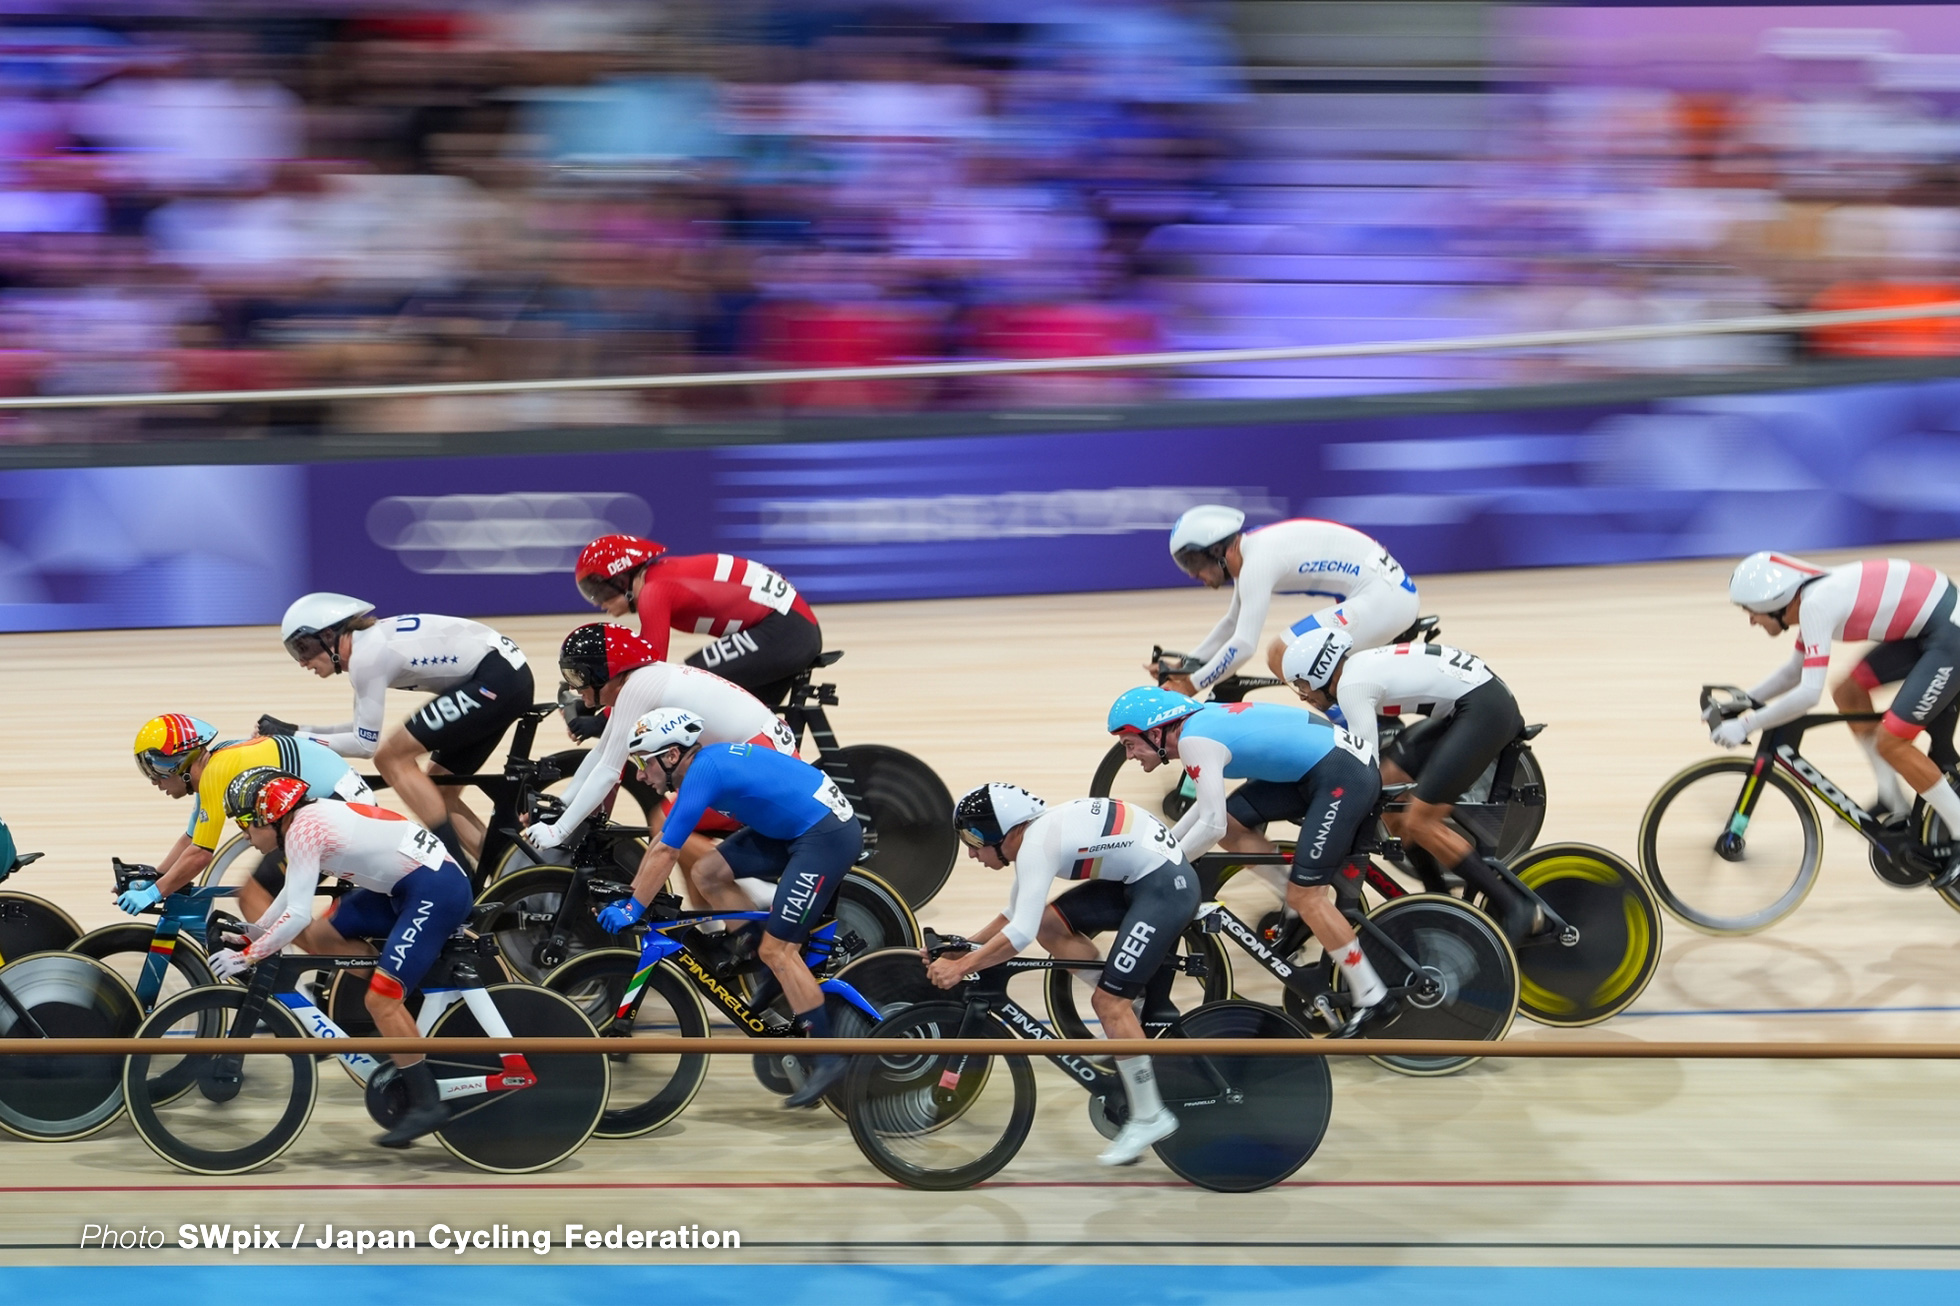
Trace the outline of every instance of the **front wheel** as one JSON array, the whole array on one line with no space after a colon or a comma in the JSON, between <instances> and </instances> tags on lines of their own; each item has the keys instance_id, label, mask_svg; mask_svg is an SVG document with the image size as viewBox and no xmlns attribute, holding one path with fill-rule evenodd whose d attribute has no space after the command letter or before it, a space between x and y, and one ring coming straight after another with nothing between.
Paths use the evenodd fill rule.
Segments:
<instances>
[{"instance_id":1,"label":"front wheel","mask_svg":"<svg viewBox=\"0 0 1960 1306\"><path fill-rule=\"evenodd\" d=\"M1821 862L1821 830L1812 806L1793 780L1753 758L1715 757L1692 764L1670 779L1652 799L1639 825L1639 865L1663 907L1689 926L1714 935L1739 935L1760 931L1794 911L1815 885Z\"/></svg>"},{"instance_id":2,"label":"front wheel","mask_svg":"<svg viewBox=\"0 0 1960 1306\"><path fill-rule=\"evenodd\" d=\"M607 948L584 953L550 973L544 986L574 1002L606 1043L611 1067L606 1110L595 1133L600 1138L632 1138L663 1127L685 1111L705 1081L709 1058L704 1054L638 1054L629 1052L631 1039L658 1036L707 1037L707 1015L695 989L668 961L642 970L638 950ZM632 1010L624 1020L618 1015L630 1002Z\"/></svg>"},{"instance_id":3,"label":"front wheel","mask_svg":"<svg viewBox=\"0 0 1960 1306\"><path fill-rule=\"evenodd\" d=\"M861 868L847 872L831 904L830 915L837 923L835 957L844 964L870 953L896 947L922 948L924 936L906 897L879 876Z\"/></svg>"},{"instance_id":4,"label":"front wheel","mask_svg":"<svg viewBox=\"0 0 1960 1306\"><path fill-rule=\"evenodd\" d=\"M69 945L68 950L105 962L142 995L144 977L153 954L168 958L155 980L156 990L148 995L147 1004L150 1008L181 993L217 982L197 941L182 931L170 940L159 938L153 925L146 921L130 921L113 924L88 933Z\"/></svg>"},{"instance_id":5,"label":"front wheel","mask_svg":"<svg viewBox=\"0 0 1960 1306\"><path fill-rule=\"evenodd\" d=\"M111 968L91 958L62 950L23 956L0 970L0 982L12 996L12 1002L0 1002L0 1037L19 1039L50 1037L127 1038L136 1032L143 1016L132 989ZM123 1107L120 1058L114 1055L74 1056L12 1055L0 1058L0 1129L37 1141L63 1141L86 1137L112 1122ZM15 1004L30 1016L38 1031L22 1020Z\"/></svg>"},{"instance_id":6,"label":"front wheel","mask_svg":"<svg viewBox=\"0 0 1960 1306\"><path fill-rule=\"evenodd\" d=\"M883 1174L910 1187L934 1192L968 1188L994 1175L1016 1155L1031 1128L1036 1102L1035 1078L1025 1056L954 1056L908 1053L900 1046L883 1055L855 1057L845 1087L846 1115L859 1150ZM1012 1042L1012 1035L991 1015L966 1030L966 1007L962 1003L940 1001L911 1006L876 1026L872 1037L895 1040L973 1036Z\"/></svg>"},{"instance_id":7,"label":"front wheel","mask_svg":"<svg viewBox=\"0 0 1960 1306\"><path fill-rule=\"evenodd\" d=\"M1220 1192L1250 1192L1270 1187L1295 1173L1318 1149L1331 1117L1332 1083L1325 1056L1313 1055L1307 1030L1276 1009L1240 999L1205 1004L1181 1017L1164 1038L1165 1050L1151 1056L1163 1102L1180 1121L1176 1132L1154 1146L1167 1168L1197 1186ZM1300 1040L1304 1056L1193 1056L1174 1052L1177 1039L1247 1038Z\"/></svg>"},{"instance_id":8,"label":"front wheel","mask_svg":"<svg viewBox=\"0 0 1960 1306\"><path fill-rule=\"evenodd\" d=\"M1555 932L1537 935L1515 949L1520 976L1520 1012L1531 1020L1550 1026L1573 1027L1595 1024L1621 1012L1641 995L1657 969L1662 943L1662 920L1652 896L1631 864L1604 849L1570 842L1537 848L1515 862L1512 871L1579 935L1569 947Z\"/></svg>"},{"instance_id":9,"label":"front wheel","mask_svg":"<svg viewBox=\"0 0 1960 1306\"><path fill-rule=\"evenodd\" d=\"M958 840L951 827L952 795L936 772L923 761L896 748L873 744L845 747L819 761L825 767L839 766L848 772L877 846L862 867L890 885L913 911L923 907L941 889L952 870L958 854Z\"/></svg>"},{"instance_id":10,"label":"front wheel","mask_svg":"<svg viewBox=\"0 0 1960 1306\"><path fill-rule=\"evenodd\" d=\"M530 1088L451 1099L452 1117L434 1134L444 1148L473 1168L496 1173L528 1173L553 1166L577 1151L599 1126L608 1102L609 1066L591 1022L562 994L528 984L496 984L485 989L514 1038L586 1037L594 1040L593 1054L521 1054L538 1081ZM438 1079L481 1075L494 1079L502 1069L505 1054L487 1053L430 1057ZM437 1019L430 1038L481 1038L486 1034L465 1002L456 1002Z\"/></svg>"}]
</instances>

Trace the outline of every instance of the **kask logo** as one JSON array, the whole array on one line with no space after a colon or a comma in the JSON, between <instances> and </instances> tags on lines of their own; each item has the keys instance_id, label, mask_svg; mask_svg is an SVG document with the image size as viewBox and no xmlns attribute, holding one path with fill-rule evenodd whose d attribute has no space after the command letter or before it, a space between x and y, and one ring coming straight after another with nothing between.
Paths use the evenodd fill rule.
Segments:
<instances>
[{"instance_id":1,"label":"kask logo","mask_svg":"<svg viewBox=\"0 0 1960 1306\"><path fill-rule=\"evenodd\" d=\"M406 569L421 574L538 574L569 570L585 545L603 534L643 534L651 528L653 512L643 499L634 494L561 492L388 497L375 502L367 513L366 528L373 543L398 555Z\"/></svg>"}]
</instances>

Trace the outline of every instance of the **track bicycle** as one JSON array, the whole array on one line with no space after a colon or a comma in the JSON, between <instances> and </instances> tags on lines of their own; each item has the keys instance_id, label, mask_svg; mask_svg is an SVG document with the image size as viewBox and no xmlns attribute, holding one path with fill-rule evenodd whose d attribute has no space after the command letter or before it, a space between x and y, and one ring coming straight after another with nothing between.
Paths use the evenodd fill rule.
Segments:
<instances>
[{"instance_id":1,"label":"track bicycle","mask_svg":"<svg viewBox=\"0 0 1960 1306\"><path fill-rule=\"evenodd\" d=\"M768 910L685 912L677 895L663 890L635 929L644 929L636 947L605 947L573 957L545 978L544 986L571 999L606 1039L709 1034L707 1012L714 1009L743 1034L762 1039L792 1038L796 1032L773 975L762 969L740 974L700 928L715 922L733 926L768 920ZM914 922L909 946L870 951L842 916L832 916L811 933L802 953L821 989L835 1036L861 1036L889 1012L884 998L918 998L920 937ZM613 1052L614 1083L599 1136L618 1139L651 1132L674 1120L695 1097L706 1075L708 1056L636 1054ZM797 1090L806 1073L798 1052L757 1053L752 1064L759 1082L781 1097ZM841 1114L841 1090L833 1090L824 1101ZM741 982L753 974L761 983Z\"/></svg>"},{"instance_id":2,"label":"track bicycle","mask_svg":"<svg viewBox=\"0 0 1960 1306\"><path fill-rule=\"evenodd\" d=\"M0 964L31 953L66 949L84 933L71 916L53 902L33 894L11 889L0 890ZM0 872L0 883L44 856L40 852L17 853L12 864Z\"/></svg>"},{"instance_id":3,"label":"track bicycle","mask_svg":"<svg viewBox=\"0 0 1960 1306\"><path fill-rule=\"evenodd\" d=\"M137 1031L140 1037L188 1036L207 1031L215 1019L219 1038L292 1040L293 1051L275 1054L130 1055L121 1082L134 1128L150 1148L179 1169L207 1175L239 1174L262 1167L284 1153L300 1135L316 1104L318 1042L348 1036L297 984L299 977L320 970L373 972L376 957L282 955L255 966L247 985L219 984L192 990L160 1004ZM610 1070L591 1025L568 999L534 985L485 982L496 961L495 940L460 932L449 939L420 989L417 1033L431 1038L593 1037L595 1054L435 1054L430 1057L450 1119L432 1134L449 1153L476 1169L500 1173L526 1173L551 1167L572 1154L592 1135L606 1107ZM391 1059L347 1052L338 1059L364 1086L367 1111L377 1124L390 1128L408 1108L407 1087ZM210 931L217 934L233 923L214 915Z\"/></svg>"},{"instance_id":4,"label":"track bicycle","mask_svg":"<svg viewBox=\"0 0 1960 1306\"><path fill-rule=\"evenodd\" d=\"M129 984L103 961L68 951L45 951L18 957L0 968L0 1038L128 1038L137 1032L143 1013ZM123 1110L120 1057L113 1055L0 1056L0 1129L35 1141L68 1141L88 1136L109 1125Z\"/></svg>"},{"instance_id":5,"label":"track bicycle","mask_svg":"<svg viewBox=\"0 0 1960 1306\"><path fill-rule=\"evenodd\" d=\"M1317 1150L1331 1117L1332 1086L1324 1056L1313 1055L1305 1030L1279 1010L1249 1001L1228 1000L1206 1004L1168 1023L1152 1062L1163 1103L1179 1118L1179 1130L1153 1146L1159 1158L1180 1178L1216 1192L1251 1192L1271 1186L1296 1172ZM998 1172L1015 1156L1031 1129L1037 1091L1029 1056L1004 1050L999 1054L959 1055L895 1052L855 1057L846 1082L846 1116L861 1152L884 1174L912 1188L943 1191L971 1187ZM1013 1001L1005 992L1013 974L1098 967L1101 963L1015 957L979 973L938 998L909 1005L871 1031L879 1039L976 1038L1046 1042L1057 1037L1046 1024ZM1048 1058L1089 1094L1089 1118L1102 1137L1113 1138L1128 1118L1128 1099L1112 1063L1105 1059L1059 1054ZM1247 1057L1178 1054L1175 1044L1186 1038L1266 1038L1302 1040L1302 1055ZM971 949L967 940L928 934L927 950L933 957Z\"/></svg>"},{"instance_id":6,"label":"track bicycle","mask_svg":"<svg viewBox=\"0 0 1960 1306\"><path fill-rule=\"evenodd\" d=\"M1796 910L1815 885L1821 865L1822 829L1813 803L1820 803L1866 840L1870 866L1882 882L1900 889L1923 888L1953 852L1952 836L1917 796L1907 817L1885 822L1865 809L1800 753L1803 735L1821 725L1881 720L1883 713L1812 713L1760 733L1753 756L1710 756L1683 769L1661 786L1640 821L1639 861L1662 904L1684 923L1713 935L1742 935L1762 930ZM1704 721L1711 726L1759 705L1737 686L1704 685L1699 698ZM1939 891L1947 904L1960 910L1960 887Z\"/></svg>"}]
</instances>

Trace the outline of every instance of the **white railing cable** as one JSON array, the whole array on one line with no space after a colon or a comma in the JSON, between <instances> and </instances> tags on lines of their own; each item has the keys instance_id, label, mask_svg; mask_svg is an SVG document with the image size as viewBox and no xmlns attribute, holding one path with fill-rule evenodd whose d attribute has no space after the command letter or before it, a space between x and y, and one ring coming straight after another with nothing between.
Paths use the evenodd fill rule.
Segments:
<instances>
[{"instance_id":1,"label":"white railing cable","mask_svg":"<svg viewBox=\"0 0 1960 1306\"><path fill-rule=\"evenodd\" d=\"M1796 313L1638 326L1556 330L1350 344L1179 351L1018 360L986 360L828 368L526 380L217 391L188 391L0 398L0 410L138 407L354 400L591 391L670 390L783 384L1176 368L1281 361L1531 349L1738 334L1778 333L1817 328L1960 317L1960 302L1948 301L1903 307Z\"/></svg>"}]
</instances>

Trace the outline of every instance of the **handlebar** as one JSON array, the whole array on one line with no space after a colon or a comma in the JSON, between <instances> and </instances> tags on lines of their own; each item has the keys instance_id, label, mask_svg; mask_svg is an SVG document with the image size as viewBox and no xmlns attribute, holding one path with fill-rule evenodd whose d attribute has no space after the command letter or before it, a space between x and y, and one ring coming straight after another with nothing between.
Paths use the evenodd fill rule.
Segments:
<instances>
[{"instance_id":1,"label":"handlebar","mask_svg":"<svg viewBox=\"0 0 1960 1306\"><path fill-rule=\"evenodd\" d=\"M1729 685L1704 685L1701 689L1699 700L1701 715L1706 725L1711 729L1721 722L1763 705L1741 688Z\"/></svg>"},{"instance_id":2,"label":"handlebar","mask_svg":"<svg viewBox=\"0 0 1960 1306\"><path fill-rule=\"evenodd\" d=\"M964 937L953 935L942 936L927 927L923 932L924 950L929 958L936 960L943 955L972 951L976 946Z\"/></svg>"},{"instance_id":3,"label":"handlebar","mask_svg":"<svg viewBox=\"0 0 1960 1306\"><path fill-rule=\"evenodd\" d=\"M115 882L115 892L120 894L129 890L136 882L153 882L160 878L157 868L151 865L122 862L120 858L112 857L112 865Z\"/></svg>"}]
</instances>

